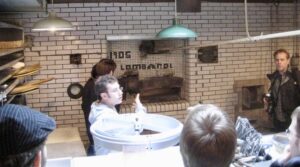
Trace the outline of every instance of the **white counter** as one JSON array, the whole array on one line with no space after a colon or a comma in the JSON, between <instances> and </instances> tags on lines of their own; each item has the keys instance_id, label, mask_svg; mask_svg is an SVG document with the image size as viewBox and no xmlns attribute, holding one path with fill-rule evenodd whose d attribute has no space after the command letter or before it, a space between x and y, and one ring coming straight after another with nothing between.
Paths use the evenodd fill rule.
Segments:
<instances>
[{"instance_id":1,"label":"white counter","mask_svg":"<svg viewBox=\"0 0 300 167\"><path fill-rule=\"evenodd\" d=\"M58 128L53 131L48 137L47 142L46 140L47 154L48 159L58 158L69 157L77 157L86 156L86 154L84 146L81 140L79 132L77 127L69 127L65 128Z\"/></svg>"},{"instance_id":2,"label":"white counter","mask_svg":"<svg viewBox=\"0 0 300 167\"><path fill-rule=\"evenodd\" d=\"M72 159L72 167L97 167L101 166L118 167L184 167L183 163L179 149L178 145L177 147L169 147L165 149L158 150L133 153L113 153L106 155L102 156L82 157L77 157Z\"/></svg>"},{"instance_id":3,"label":"white counter","mask_svg":"<svg viewBox=\"0 0 300 167\"><path fill-rule=\"evenodd\" d=\"M47 164L47 167L97 167L101 166L106 167L184 167L181 155L179 150L179 146L174 147L169 147L164 149L158 150L141 152L133 153L127 153L119 152L111 153L107 155L98 156L82 157L72 157L60 159L49 159L49 164ZM269 166L276 158L280 156L280 155L275 149L273 145L272 147L266 151L273 157L273 160L257 163L251 164L255 167L262 167ZM272 145L272 135L267 135L263 137L262 141L264 144L268 144Z\"/></svg>"},{"instance_id":4,"label":"white counter","mask_svg":"<svg viewBox=\"0 0 300 167\"><path fill-rule=\"evenodd\" d=\"M180 152L178 146L174 147L170 147L163 149L152 151L141 152L133 153L123 153L121 152L111 153L107 155L98 156L82 157L70 157L54 159L48 159L47 163L47 167L97 167L101 166L106 167L184 167Z\"/></svg>"}]
</instances>

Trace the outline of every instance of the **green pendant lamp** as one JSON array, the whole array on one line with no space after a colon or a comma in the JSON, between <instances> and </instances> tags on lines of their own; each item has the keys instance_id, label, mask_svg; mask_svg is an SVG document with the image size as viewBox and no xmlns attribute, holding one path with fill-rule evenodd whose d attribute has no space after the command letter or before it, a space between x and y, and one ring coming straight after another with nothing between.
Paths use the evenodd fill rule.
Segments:
<instances>
[{"instance_id":1,"label":"green pendant lamp","mask_svg":"<svg viewBox=\"0 0 300 167\"><path fill-rule=\"evenodd\" d=\"M160 31L157 35L158 38L196 38L197 36L197 34L193 31L179 24L177 16L177 4L176 0L175 1L175 18L173 20L173 25L166 28Z\"/></svg>"},{"instance_id":2,"label":"green pendant lamp","mask_svg":"<svg viewBox=\"0 0 300 167\"><path fill-rule=\"evenodd\" d=\"M73 30L73 28L72 24L68 21L59 17L57 17L55 12L53 10L53 0L52 1L52 7L51 11L48 16L47 18L39 20L39 21L34 24L32 30L35 31L62 31Z\"/></svg>"}]
</instances>

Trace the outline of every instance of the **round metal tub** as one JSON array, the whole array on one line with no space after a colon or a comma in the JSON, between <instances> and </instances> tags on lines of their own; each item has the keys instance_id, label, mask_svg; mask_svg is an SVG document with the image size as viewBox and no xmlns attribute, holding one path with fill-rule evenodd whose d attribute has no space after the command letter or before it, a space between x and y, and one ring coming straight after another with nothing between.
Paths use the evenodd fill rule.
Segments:
<instances>
[{"instance_id":1,"label":"round metal tub","mask_svg":"<svg viewBox=\"0 0 300 167\"><path fill-rule=\"evenodd\" d=\"M97 121L92 125L90 129L94 139L94 143L108 149L118 151L131 151L152 150L165 148L171 146L178 144L181 132L183 126L181 122L174 118L167 116L156 114L138 114L132 113L130 114L121 114L116 117L111 118ZM143 134L144 131L152 132L147 134Z\"/></svg>"}]
</instances>

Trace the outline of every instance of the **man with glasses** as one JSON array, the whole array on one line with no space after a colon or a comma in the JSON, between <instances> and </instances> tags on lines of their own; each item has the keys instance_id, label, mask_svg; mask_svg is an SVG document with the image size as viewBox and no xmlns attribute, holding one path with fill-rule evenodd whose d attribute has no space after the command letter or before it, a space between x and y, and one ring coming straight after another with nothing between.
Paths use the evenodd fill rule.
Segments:
<instances>
[{"instance_id":1,"label":"man with glasses","mask_svg":"<svg viewBox=\"0 0 300 167\"><path fill-rule=\"evenodd\" d=\"M97 96L98 100L94 102L91 106L91 111L89 117L89 119L91 126L97 121L100 121L104 119L113 119L118 117L119 115L115 107L117 105L122 103L123 92L123 88L119 86L118 80L113 76L108 74L108 75L101 76L96 80L95 85L95 92ZM145 113L146 112L146 108L141 103L139 98L139 94L137 94L134 105L136 114L137 113L141 112ZM107 149L102 147L96 143L94 143L94 147L96 155L100 155L107 154L111 151Z\"/></svg>"},{"instance_id":2,"label":"man with glasses","mask_svg":"<svg viewBox=\"0 0 300 167\"><path fill-rule=\"evenodd\" d=\"M116 110L115 106L121 103L122 103L123 92L122 89L119 84L117 79L113 76L108 74L100 77L96 80L95 85L95 92L97 96L97 100L91 104L91 111L89 117L89 121L91 125L95 122L100 119L102 119L105 117L110 117L118 114L117 110Z\"/></svg>"},{"instance_id":3,"label":"man with glasses","mask_svg":"<svg viewBox=\"0 0 300 167\"><path fill-rule=\"evenodd\" d=\"M102 119L114 117L118 116L118 113L115 107L117 105L121 103L122 103L123 92L122 89L119 84L117 79L113 76L108 74L109 75L105 75L101 76L96 80L95 85L95 92L97 96L97 101L94 102L91 106L91 111L89 117L90 124L93 125L93 123ZM95 142L94 145L95 154L98 155L108 154L110 151L96 144Z\"/></svg>"},{"instance_id":4,"label":"man with glasses","mask_svg":"<svg viewBox=\"0 0 300 167\"><path fill-rule=\"evenodd\" d=\"M288 133L289 141L289 145L286 147L284 152L280 159L272 163L271 167L299 167L300 165L300 107L297 107L293 112L291 116L292 121L289 127L286 131Z\"/></svg>"}]
</instances>

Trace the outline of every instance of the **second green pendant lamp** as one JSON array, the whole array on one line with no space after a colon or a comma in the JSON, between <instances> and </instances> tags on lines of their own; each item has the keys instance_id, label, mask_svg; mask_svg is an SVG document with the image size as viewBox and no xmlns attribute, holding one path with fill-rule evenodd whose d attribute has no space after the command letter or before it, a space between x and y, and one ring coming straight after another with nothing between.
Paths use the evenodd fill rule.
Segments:
<instances>
[{"instance_id":1,"label":"second green pendant lamp","mask_svg":"<svg viewBox=\"0 0 300 167\"><path fill-rule=\"evenodd\" d=\"M177 1L175 0L175 19L174 17L172 26L170 26L166 28L161 30L156 36L159 38L195 38L197 37L197 33L179 24L179 22L177 16Z\"/></svg>"}]
</instances>

